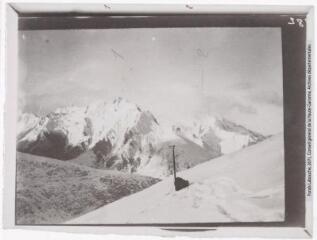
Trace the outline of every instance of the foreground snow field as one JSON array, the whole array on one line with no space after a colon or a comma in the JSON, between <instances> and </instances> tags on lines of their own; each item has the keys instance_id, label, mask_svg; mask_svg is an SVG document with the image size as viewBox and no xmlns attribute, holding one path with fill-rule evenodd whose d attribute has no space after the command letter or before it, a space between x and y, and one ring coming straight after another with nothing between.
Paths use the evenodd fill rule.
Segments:
<instances>
[{"instance_id":1,"label":"foreground snow field","mask_svg":"<svg viewBox=\"0 0 317 240\"><path fill-rule=\"evenodd\" d=\"M179 176L190 181L190 186L176 193L173 184L173 178L170 177L140 192L126 197L65 223L70 224L104 224L117 223L121 224L128 223L173 223L196 222L227 222L284 221L284 149L283 135L279 134L257 144L231 154L220 157L198 165L190 169L178 173Z\"/></svg>"}]
</instances>

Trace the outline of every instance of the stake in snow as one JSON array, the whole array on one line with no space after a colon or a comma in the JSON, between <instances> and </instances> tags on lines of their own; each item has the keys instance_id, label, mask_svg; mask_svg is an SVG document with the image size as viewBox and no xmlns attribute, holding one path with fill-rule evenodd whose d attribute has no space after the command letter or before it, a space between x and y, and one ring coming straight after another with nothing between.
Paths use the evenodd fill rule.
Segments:
<instances>
[{"instance_id":1,"label":"stake in snow","mask_svg":"<svg viewBox=\"0 0 317 240\"><path fill-rule=\"evenodd\" d=\"M188 181L183 179L179 177L176 177L176 170L175 153L175 145L171 145L173 146L169 146L172 148L173 156L173 170L174 182L175 190L178 191L186 187L188 187L189 183Z\"/></svg>"}]
</instances>

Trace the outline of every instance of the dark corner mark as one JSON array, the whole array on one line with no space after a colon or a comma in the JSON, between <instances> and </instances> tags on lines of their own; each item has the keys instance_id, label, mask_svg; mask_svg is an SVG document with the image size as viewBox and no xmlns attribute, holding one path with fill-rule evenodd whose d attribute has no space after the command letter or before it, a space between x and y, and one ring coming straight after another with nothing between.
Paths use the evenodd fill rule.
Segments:
<instances>
[{"instance_id":1,"label":"dark corner mark","mask_svg":"<svg viewBox=\"0 0 317 240\"><path fill-rule=\"evenodd\" d=\"M304 231L311 239L313 237L311 233L305 228Z\"/></svg>"},{"instance_id":2,"label":"dark corner mark","mask_svg":"<svg viewBox=\"0 0 317 240\"><path fill-rule=\"evenodd\" d=\"M186 4L185 7L191 10L195 8L191 5L187 4Z\"/></svg>"},{"instance_id":3,"label":"dark corner mark","mask_svg":"<svg viewBox=\"0 0 317 240\"><path fill-rule=\"evenodd\" d=\"M111 10L111 9L110 5L104 4L105 9L110 10Z\"/></svg>"}]
</instances>

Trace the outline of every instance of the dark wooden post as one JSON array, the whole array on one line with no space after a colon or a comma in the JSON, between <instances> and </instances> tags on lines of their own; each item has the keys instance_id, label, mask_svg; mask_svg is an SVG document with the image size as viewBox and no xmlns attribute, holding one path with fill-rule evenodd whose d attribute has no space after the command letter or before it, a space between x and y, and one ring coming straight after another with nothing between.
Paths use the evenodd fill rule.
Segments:
<instances>
[{"instance_id":1,"label":"dark wooden post","mask_svg":"<svg viewBox=\"0 0 317 240\"><path fill-rule=\"evenodd\" d=\"M176 181L176 169L175 154L175 145L170 146L172 147L173 157L173 167L174 177L174 181Z\"/></svg>"},{"instance_id":2,"label":"dark wooden post","mask_svg":"<svg viewBox=\"0 0 317 240\"><path fill-rule=\"evenodd\" d=\"M173 158L173 162L174 182L175 190L178 191L184 188L189 186L189 181L183 179L179 177L176 177L176 164L175 149L175 145L171 145L170 147L172 148Z\"/></svg>"}]
</instances>

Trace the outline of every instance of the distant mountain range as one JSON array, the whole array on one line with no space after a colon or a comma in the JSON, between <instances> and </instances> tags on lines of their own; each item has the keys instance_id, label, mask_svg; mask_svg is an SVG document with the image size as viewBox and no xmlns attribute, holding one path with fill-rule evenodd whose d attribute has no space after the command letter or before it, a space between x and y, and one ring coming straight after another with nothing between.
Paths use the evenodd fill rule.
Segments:
<instances>
[{"instance_id":1,"label":"distant mountain range","mask_svg":"<svg viewBox=\"0 0 317 240\"><path fill-rule=\"evenodd\" d=\"M162 178L172 173L172 159L170 145L176 145L177 170L186 169L221 155L237 151L250 145L255 144L265 139L265 136L247 129L239 125L218 116L208 116L200 120L196 120L189 124L176 124L170 127L163 127L151 112L143 110L137 105L119 97L110 102L100 101L92 103L85 107L70 107L60 108L42 117L29 113L24 113L18 118L17 135L17 151L64 160L69 160L76 163L100 169L107 169L140 174Z\"/></svg>"}]
</instances>

